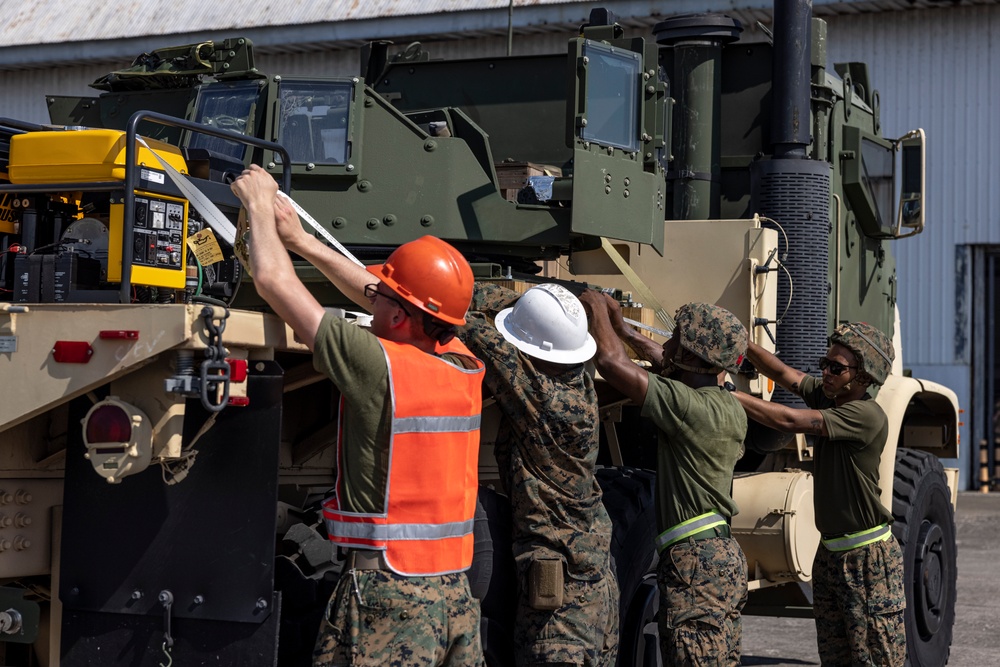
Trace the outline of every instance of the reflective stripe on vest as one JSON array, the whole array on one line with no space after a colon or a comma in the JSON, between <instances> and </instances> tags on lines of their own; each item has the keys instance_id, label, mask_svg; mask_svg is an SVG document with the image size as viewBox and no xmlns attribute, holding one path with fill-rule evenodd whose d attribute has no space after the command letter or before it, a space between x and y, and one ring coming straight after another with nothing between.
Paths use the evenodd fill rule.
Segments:
<instances>
[{"instance_id":1,"label":"reflective stripe on vest","mask_svg":"<svg viewBox=\"0 0 1000 667\"><path fill-rule=\"evenodd\" d=\"M409 345L380 340L389 370L389 394L392 415L389 438L388 468L383 511L375 513L348 512L341 507L338 496L344 483L339 470L344 463L342 430L338 435L338 476L335 495L323 503L323 513L330 540L339 545L385 551L385 562L393 572L411 576L433 576L466 570L472 563L474 514L478 485L478 451L481 416L481 386L485 366L477 359L473 369L466 369ZM453 340L443 351L474 357L463 344Z\"/></svg>"},{"instance_id":2,"label":"reflective stripe on vest","mask_svg":"<svg viewBox=\"0 0 1000 667\"><path fill-rule=\"evenodd\" d=\"M394 420L394 433L414 433L418 432L427 433L470 432L480 429L481 414L468 417L413 417Z\"/></svg>"},{"instance_id":3,"label":"reflective stripe on vest","mask_svg":"<svg viewBox=\"0 0 1000 667\"><path fill-rule=\"evenodd\" d=\"M874 528L854 533L847 534L840 537L822 540L823 545L830 551L837 552L846 551L877 542L887 540L891 534L891 530L888 524L883 524Z\"/></svg>"},{"instance_id":4,"label":"reflective stripe on vest","mask_svg":"<svg viewBox=\"0 0 1000 667\"><path fill-rule=\"evenodd\" d=\"M678 542L697 533L707 529L726 524L725 518L717 512L709 512L680 523L659 534L655 540L657 548L660 552Z\"/></svg>"},{"instance_id":5,"label":"reflective stripe on vest","mask_svg":"<svg viewBox=\"0 0 1000 667\"><path fill-rule=\"evenodd\" d=\"M331 534L331 539L335 537L355 541L422 540L433 540L465 536L473 530L474 519L466 521L444 524L380 524L367 521L351 521L350 516L360 517L365 515L350 514L326 510L323 515L328 518L327 525L337 530L336 535Z\"/></svg>"}]
</instances>

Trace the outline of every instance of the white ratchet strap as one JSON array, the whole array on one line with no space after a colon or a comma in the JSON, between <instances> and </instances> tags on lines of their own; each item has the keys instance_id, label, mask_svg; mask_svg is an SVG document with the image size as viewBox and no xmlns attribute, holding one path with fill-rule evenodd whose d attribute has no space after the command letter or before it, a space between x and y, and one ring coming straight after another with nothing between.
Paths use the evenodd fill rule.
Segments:
<instances>
[{"instance_id":1,"label":"white ratchet strap","mask_svg":"<svg viewBox=\"0 0 1000 667\"><path fill-rule=\"evenodd\" d=\"M668 315L650 289L606 237L601 237L602 248L615 265L636 291L647 305L653 308L657 318L671 329L676 325L673 318ZM641 325L645 328L649 325Z\"/></svg>"},{"instance_id":2,"label":"white ratchet strap","mask_svg":"<svg viewBox=\"0 0 1000 667\"><path fill-rule=\"evenodd\" d=\"M661 328L646 324L630 318L623 317L624 322L637 328L652 332L653 333L668 338L672 337L672 332L666 330Z\"/></svg>"},{"instance_id":3,"label":"white ratchet strap","mask_svg":"<svg viewBox=\"0 0 1000 667\"><path fill-rule=\"evenodd\" d=\"M366 266L360 261L344 246L320 224L304 209L288 195L282 191L278 191L278 196L283 197L293 208L301 218L335 248L350 260L359 266L364 267Z\"/></svg>"},{"instance_id":4,"label":"white ratchet strap","mask_svg":"<svg viewBox=\"0 0 1000 667\"><path fill-rule=\"evenodd\" d=\"M143 137L137 135L137 141L151 152L173 183L183 195L203 217L210 227L227 243L231 246L235 246L236 234L236 228L222 212L198 189L191 184L185 176L164 160L148 145Z\"/></svg>"},{"instance_id":5,"label":"white ratchet strap","mask_svg":"<svg viewBox=\"0 0 1000 667\"><path fill-rule=\"evenodd\" d=\"M137 141L151 152L174 184L199 212L214 231L231 246L235 246L236 228L216 206L199 190L190 183L187 178L159 156L146 142L143 137L137 136ZM285 193L279 190L277 194L288 201L298 215L346 257L359 266L366 266L338 241L295 201Z\"/></svg>"}]
</instances>

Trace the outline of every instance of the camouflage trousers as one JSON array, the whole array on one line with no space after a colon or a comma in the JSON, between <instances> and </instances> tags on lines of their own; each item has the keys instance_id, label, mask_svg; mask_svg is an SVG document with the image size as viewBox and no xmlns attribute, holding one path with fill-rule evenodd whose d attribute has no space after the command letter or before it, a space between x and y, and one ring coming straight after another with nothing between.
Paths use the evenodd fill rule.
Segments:
<instances>
[{"instance_id":1,"label":"camouflage trousers","mask_svg":"<svg viewBox=\"0 0 1000 667\"><path fill-rule=\"evenodd\" d=\"M527 582L528 578L527 567L519 567L523 570L520 576L519 598L514 633L516 663L519 667L567 665L590 667L614 667L617 656L619 632L619 590L616 577L609 566L602 579L592 582L564 578L563 606L554 610L536 610L528 604ZM530 558L524 562L530 564Z\"/></svg>"},{"instance_id":2,"label":"camouflage trousers","mask_svg":"<svg viewBox=\"0 0 1000 667\"><path fill-rule=\"evenodd\" d=\"M740 665L742 632L741 611L747 600L747 567L745 557L737 542L730 537L681 541L661 553L658 569L658 583L660 602L658 624L663 665L690 666L725 665L736 666Z\"/></svg>"},{"instance_id":3,"label":"camouflage trousers","mask_svg":"<svg viewBox=\"0 0 1000 667\"><path fill-rule=\"evenodd\" d=\"M823 665L860 667L865 666L903 666L907 657L904 620L905 596L903 585L903 564L901 551L895 539L891 538L847 551L833 552L820 545L813 563L813 601L819 653Z\"/></svg>"},{"instance_id":4,"label":"camouflage trousers","mask_svg":"<svg viewBox=\"0 0 1000 667\"><path fill-rule=\"evenodd\" d=\"M484 663L480 638L480 603L472 597L466 575L462 573L433 577L404 577L388 571L370 570L345 570L327 607L314 651L313 667L386 667L421 666L478 667Z\"/></svg>"}]
</instances>

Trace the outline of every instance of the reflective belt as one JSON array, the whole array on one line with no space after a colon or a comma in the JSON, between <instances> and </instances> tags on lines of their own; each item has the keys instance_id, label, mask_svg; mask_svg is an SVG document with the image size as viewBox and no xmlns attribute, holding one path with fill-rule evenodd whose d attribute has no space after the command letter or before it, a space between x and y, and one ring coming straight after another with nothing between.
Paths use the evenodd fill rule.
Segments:
<instances>
[{"instance_id":1,"label":"reflective belt","mask_svg":"<svg viewBox=\"0 0 1000 667\"><path fill-rule=\"evenodd\" d=\"M891 535L891 529L887 523L874 528L829 539L823 539L822 543L829 551L838 552L846 551L877 542L887 540Z\"/></svg>"},{"instance_id":2,"label":"reflective belt","mask_svg":"<svg viewBox=\"0 0 1000 667\"><path fill-rule=\"evenodd\" d=\"M727 525L724 517L720 514L713 511L695 517L678 524L661 533L655 540L658 551L661 552L672 545L703 531L720 526Z\"/></svg>"}]
</instances>

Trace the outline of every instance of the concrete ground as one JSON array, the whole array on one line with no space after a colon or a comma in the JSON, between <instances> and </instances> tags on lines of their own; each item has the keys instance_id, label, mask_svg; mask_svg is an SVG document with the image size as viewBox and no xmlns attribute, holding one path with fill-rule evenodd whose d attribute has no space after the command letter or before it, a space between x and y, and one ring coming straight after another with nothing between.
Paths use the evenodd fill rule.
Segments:
<instances>
[{"instance_id":1,"label":"concrete ground","mask_svg":"<svg viewBox=\"0 0 1000 667\"><path fill-rule=\"evenodd\" d=\"M963 491L959 496L956 515L958 558L956 617L949 665L955 667L1000 667L1000 493L983 494ZM743 665L776 667L820 664L816 647L816 635L812 619L767 618L746 616L744 620Z\"/></svg>"}]
</instances>

